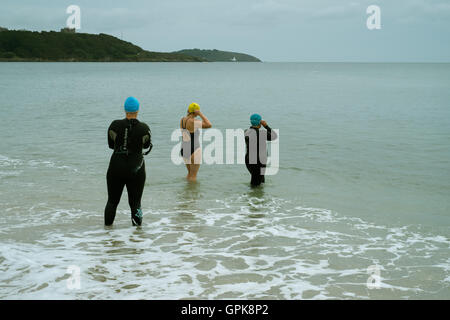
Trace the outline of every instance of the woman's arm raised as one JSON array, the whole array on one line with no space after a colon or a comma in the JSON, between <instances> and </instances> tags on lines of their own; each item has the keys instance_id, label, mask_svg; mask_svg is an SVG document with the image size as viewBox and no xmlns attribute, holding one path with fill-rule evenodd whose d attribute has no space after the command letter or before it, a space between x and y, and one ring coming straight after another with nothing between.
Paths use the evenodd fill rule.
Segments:
<instances>
[{"instance_id":1,"label":"woman's arm raised","mask_svg":"<svg viewBox=\"0 0 450 320\"><path fill-rule=\"evenodd\" d=\"M208 119L200 110L196 110L195 113L195 115L197 115L201 117L203 121L202 122L202 128L211 128L212 126L211 122Z\"/></svg>"}]
</instances>

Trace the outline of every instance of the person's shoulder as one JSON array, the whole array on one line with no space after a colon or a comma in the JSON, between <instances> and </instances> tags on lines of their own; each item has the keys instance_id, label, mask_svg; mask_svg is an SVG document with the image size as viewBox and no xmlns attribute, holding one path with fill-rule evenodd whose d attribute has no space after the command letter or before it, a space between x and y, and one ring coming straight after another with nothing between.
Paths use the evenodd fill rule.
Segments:
<instances>
[{"instance_id":1,"label":"person's shoulder","mask_svg":"<svg viewBox=\"0 0 450 320\"><path fill-rule=\"evenodd\" d=\"M110 125L110 127L116 127L120 125L120 123L124 120L118 119L114 120L113 120Z\"/></svg>"},{"instance_id":2,"label":"person's shoulder","mask_svg":"<svg viewBox=\"0 0 450 320\"><path fill-rule=\"evenodd\" d=\"M149 125L147 123L140 121L140 125L144 130L149 131L150 129Z\"/></svg>"}]
</instances>

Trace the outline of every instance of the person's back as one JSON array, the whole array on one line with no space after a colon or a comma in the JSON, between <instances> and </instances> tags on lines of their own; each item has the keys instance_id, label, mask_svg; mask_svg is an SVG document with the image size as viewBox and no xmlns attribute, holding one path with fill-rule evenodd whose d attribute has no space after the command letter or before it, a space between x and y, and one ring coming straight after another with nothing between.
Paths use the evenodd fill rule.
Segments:
<instances>
[{"instance_id":1,"label":"person's back","mask_svg":"<svg viewBox=\"0 0 450 320\"><path fill-rule=\"evenodd\" d=\"M200 110L200 106L196 103L191 103L189 106L187 115L180 120L180 128L182 131L182 144L180 152L186 166L188 173L186 177L188 181L196 181L198 171L200 166L202 153L199 137L200 137L200 133L199 129L211 128L212 124L204 114ZM198 115L202 120L195 119Z\"/></svg>"},{"instance_id":2,"label":"person's back","mask_svg":"<svg viewBox=\"0 0 450 320\"><path fill-rule=\"evenodd\" d=\"M144 160L143 157L142 150L149 148L151 142L149 133L150 129L148 125L136 119L126 119L114 120L108 129L108 146L115 151L112 155L111 163L116 166L126 174L128 170L134 171L138 171Z\"/></svg>"},{"instance_id":3,"label":"person's back","mask_svg":"<svg viewBox=\"0 0 450 320\"><path fill-rule=\"evenodd\" d=\"M257 186L265 182L265 169L267 162L267 141L272 141L277 139L277 135L258 114L253 114L250 119L252 126L245 131L244 136L245 136L246 150L245 160L246 166L251 175L251 186ZM260 130L262 125L266 130Z\"/></svg>"},{"instance_id":4,"label":"person's back","mask_svg":"<svg viewBox=\"0 0 450 320\"><path fill-rule=\"evenodd\" d=\"M200 129L202 126L201 120L197 120L191 116L186 116L181 119L182 138L182 143L181 154L184 158L186 160L186 164L200 164L201 158L201 152L198 152L200 147Z\"/></svg>"},{"instance_id":5,"label":"person's back","mask_svg":"<svg viewBox=\"0 0 450 320\"><path fill-rule=\"evenodd\" d=\"M265 130L255 127L250 127L244 131L245 140L246 144L246 153L245 157L246 161L251 164L267 165L267 156L268 155L267 148L267 141L271 141L276 139L276 133L273 131L271 131L271 128Z\"/></svg>"},{"instance_id":6,"label":"person's back","mask_svg":"<svg viewBox=\"0 0 450 320\"><path fill-rule=\"evenodd\" d=\"M135 98L131 97L126 100L125 104L126 118L121 120L114 120L108 128L108 147L114 150L110 160L107 175L108 199L104 212L105 225L111 225L114 221L117 207L120 201L124 186L127 186L128 197L131 213L132 225L141 225L143 217L141 207L141 201L146 177L145 166L142 150L148 148L147 155L153 147L151 140L151 131L147 124L137 120L137 115L139 108L139 103Z\"/></svg>"}]
</instances>

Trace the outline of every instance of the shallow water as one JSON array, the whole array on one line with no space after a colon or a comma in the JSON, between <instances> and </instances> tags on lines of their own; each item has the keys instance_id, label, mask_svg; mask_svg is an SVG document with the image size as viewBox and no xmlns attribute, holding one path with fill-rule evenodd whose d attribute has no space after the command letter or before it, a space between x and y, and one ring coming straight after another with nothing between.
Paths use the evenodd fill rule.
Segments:
<instances>
[{"instance_id":1,"label":"shallow water","mask_svg":"<svg viewBox=\"0 0 450 320\"><path fill-rule=\"evenodd\" d=\"M449 215L450 167L450 64L404 64L164 63L0 63L0 109L5 116L0 131L0 297L4 299L105 299L180 299L184 298L235 299L419 298L450 299ZM260 112L273 128L280 128L280 169L277 175L268 177L264 188L250 189L248 173L243 165L202 165L196 185L185 182L186 169L171 162L170 153L175 144L169 139L188 103L197 101L215 128L248 128L248 115ZM155 150L146 158L147 180L143 200L144 222L142 228L131 227L125 192L113 228L103 227L103 210L106 200L105 176L110 154L106 144L106 130L111 120L122 117L121 103L130 94L141 100L141 119L151 126ZM80 289L69 289L67 267L75 265L80 269ZM379 289L368 289L368 267L378 265L380 272Z\"/></svg>"}]
</instances>

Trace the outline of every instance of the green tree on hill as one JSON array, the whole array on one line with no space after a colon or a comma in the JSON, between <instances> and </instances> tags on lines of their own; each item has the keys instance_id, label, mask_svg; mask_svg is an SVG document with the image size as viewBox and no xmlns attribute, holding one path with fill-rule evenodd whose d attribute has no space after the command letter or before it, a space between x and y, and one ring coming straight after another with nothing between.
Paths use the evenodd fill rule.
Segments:
<instances>
[{"instance_id":1,"label":"green tree on hill","mask_svg":"<svg viewBox=\"0 0 450 320\"><path fill-rule=\"evenodd\" d=\"M83 33L51 32L9 31L8 30L0 32L0 59L4 61L175 61L191 61L193 62L204 61L203 59L182 54L152 52L146 51L139 47L129 42L123 41L110 35L102 34L96 35Z\"/></svg>"}]
</instances>

